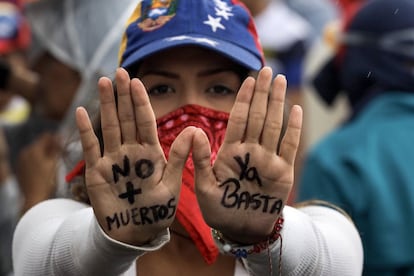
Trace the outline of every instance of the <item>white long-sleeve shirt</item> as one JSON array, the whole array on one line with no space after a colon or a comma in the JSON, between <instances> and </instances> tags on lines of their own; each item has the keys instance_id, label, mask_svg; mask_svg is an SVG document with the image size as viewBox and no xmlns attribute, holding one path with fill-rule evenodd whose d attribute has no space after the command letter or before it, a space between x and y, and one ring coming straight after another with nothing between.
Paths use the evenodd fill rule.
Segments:
<instances>
[{"instance_id":1,"label":"white long-sleeve shirt","mask_svg":"<svg viewBox=\"0 0 414 276\"><path fill-rule=\"evenodd\" d=\"M147 252L157 250L170 240L168 229L152 242L144 247L136 247L113 240L103 232L96 220L92 208L82 203L67 199L54 199L40 203L27 212L18 223L13 240L13 263L15 276L30 275L136 275L136 259ZM363 252L360 237L354 225L342 214L328 207L316 206L311 206L299 209L286 206L283 212L285 221L282 233L282 275L347 275L354 276L362 274ZM249 268L251 275L267 275L269 270L269 259L267 249L261 253L249 255L244 261L245 265ZM278 275L280 240L271 245L271 258L273 262L273 274ZM240 265L236 265L235 276L246 275L247 271Z\"/></svg>"}]
</instances>

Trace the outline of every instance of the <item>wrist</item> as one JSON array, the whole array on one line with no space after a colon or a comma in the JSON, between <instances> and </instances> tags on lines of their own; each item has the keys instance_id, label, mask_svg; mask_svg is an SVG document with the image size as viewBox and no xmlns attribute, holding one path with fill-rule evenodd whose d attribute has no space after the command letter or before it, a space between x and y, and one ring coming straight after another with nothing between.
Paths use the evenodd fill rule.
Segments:
<instances>
[{"instance_id":1,"label":"wrist","mask_svg":"<svg viewBox=\"0 0 414 276\"><path fill-rule=\"evenodd\" d=\"M280 239L284 220L282 216L280 216L275 223L272 231L270 235L264 240L260 242L252 244L247 245L238 243L231 241L223 235L220 231L213 229L211 230L213 238L221 253L228 255L231 255L237 258L245 258L249 255L255 253L259 253L264 250L268 249L270 245L274 244L276 241Z\"/></svg>"}]
</instances>

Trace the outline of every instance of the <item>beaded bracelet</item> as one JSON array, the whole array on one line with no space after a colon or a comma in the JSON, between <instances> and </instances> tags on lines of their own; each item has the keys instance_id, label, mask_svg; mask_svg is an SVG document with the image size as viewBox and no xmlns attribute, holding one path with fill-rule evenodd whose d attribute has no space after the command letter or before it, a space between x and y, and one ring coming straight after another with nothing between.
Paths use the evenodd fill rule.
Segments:
<instances>
[{"instance_id":1,"label":"beaded bracelet","mask_svg":"<svg viewBox=\"0 0 414 276\"><path fill-rule=\"evenodd\" d=\"M237 258L245 258L249 255L253 253L259 253L264 250L268 249L271 244L272 244L280 238L284 220L282 216L280 216L275 224L272 232L269 236L267 240L252 245L242 246L233 243L233 244L226 240L221 232L215 229L211 229L213 238L221 245L222 250L225 253L234 255Z\"/></svg>"}]
</instances>

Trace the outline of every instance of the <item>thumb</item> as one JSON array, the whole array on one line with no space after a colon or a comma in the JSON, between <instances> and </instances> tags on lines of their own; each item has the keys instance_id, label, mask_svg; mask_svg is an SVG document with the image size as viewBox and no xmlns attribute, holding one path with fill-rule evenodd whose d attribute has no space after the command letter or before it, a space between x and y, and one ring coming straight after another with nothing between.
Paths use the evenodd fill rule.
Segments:
<instances>
[{"instance_id":1,"label":"thumb","mask_svg":"<svg viewBox=\"0 0 414 276\"><path fill-rule=\"evenodd\" d=\"M207 189L209 188L209 184L213 184L216 183L214 174L213 174L211 162L211 153L210 144L207 135L201 129L197 129L194 136L193 141L193 148L192 155L195 173L195 186L197 191L204 188Z\"/></svg>"},{"instance_id":2,"label":"thumb","mask_svg":"<svg viewBox=\"0 0 414 276\"><path fill-rule=\"evenodd\" d=\"M191 151L193 136L196 129L195 127L187 127L178 135L171 146L169 154L169 159L167 163L164 175L164 179L165 183L177 183L176 187L172 187L177 193L181 186L182 178L182 173L190 152Z\"/></svg>"}]
</instances>

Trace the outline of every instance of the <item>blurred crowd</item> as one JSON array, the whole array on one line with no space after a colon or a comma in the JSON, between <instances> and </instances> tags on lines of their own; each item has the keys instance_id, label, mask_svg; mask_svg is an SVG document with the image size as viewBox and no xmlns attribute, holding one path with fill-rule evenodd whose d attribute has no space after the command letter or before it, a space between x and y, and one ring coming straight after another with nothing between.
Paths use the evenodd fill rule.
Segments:
<instances>
[{"instance_id":1,"label":"blurred crowd","mask_svg":"<svg viewBox=\"0 0 414 276\"><path fill-rule=\"evenodd\" d=\"M73 142L76 138L74 115L75 108L81 104L93 110L97 81L100 76L113 76L117 65L117 51L121 38L121 31L136 1L101 1L104 8L98 7L94 1L20 1L9 0L0 2L0 44L1 62L0 93L0 213L0 275L12 274L11 245L14 228L20 216L37 203L53 197L67 197L71 192L65 181L68 166L72 169L74 158L79 159L80 147Z\"/></svg>"}]
</instances>

